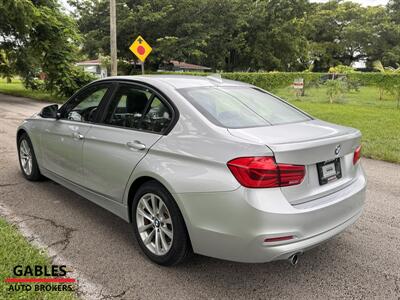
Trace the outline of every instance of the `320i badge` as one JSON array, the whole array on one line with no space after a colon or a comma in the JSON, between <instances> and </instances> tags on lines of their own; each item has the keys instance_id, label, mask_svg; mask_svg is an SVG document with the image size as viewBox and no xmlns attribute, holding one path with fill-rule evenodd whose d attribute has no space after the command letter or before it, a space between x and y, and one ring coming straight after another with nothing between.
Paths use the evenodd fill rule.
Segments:
<instances>
[{"instance_id":1,"label":"320i badge","mask_svg":"<svg viewBox=\"0 0 400 300\"><path fill-rule=\"evenodd\" d=\"M287 259L296 264L298 255L338 234L358 219L361 214L365 197L366 180L360 163L361 147L361 135L358 130L318 120L264 90L248 84L211 77L159 75L145 76L113 77L93 82L76 93L63 106L51 105L24 121L17 130L18 154L23 175L29 180L39 180L44 176L59 183L114 213L133 225L136 238L143 252L154 262L164 265L172 265L180 262L193 252L223 259L244 262L264 262Z\"/></svg>"}]
</instances>

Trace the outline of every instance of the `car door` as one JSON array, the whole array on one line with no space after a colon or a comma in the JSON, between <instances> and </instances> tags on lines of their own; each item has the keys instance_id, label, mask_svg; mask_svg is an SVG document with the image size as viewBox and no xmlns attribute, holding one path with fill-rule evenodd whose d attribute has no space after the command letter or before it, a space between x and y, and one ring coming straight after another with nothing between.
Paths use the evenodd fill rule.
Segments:
<instances>
[{"instance_id":1,"label":"car door","mask_svg":"<svg viewBox=\"0 0 400 300\"><path fill-rule=\"evenodd\" d=\"M173 115L173 109L162 98L149 88L143 86L121 83L110 100L101 123L92 126L86 136L83 152L83 161L85 186L94 191L114 201L122 202L124 191L128 180L133 170L140 160L145 156L148 151L162 136L166 129L171 123Z\"/></svg>"},{"instance_id":2,"label":"car door","mask_svg":"<svg viewBox=\"0 0 400 300\"><path fill-rule=\"evenodd\" d=\"M64 105L60 109L60 118L46 124L41 136L42 153L44 162L43 167L48 170L70 181L80 184L82 183L82 150L85 137L92 123L97 119L99 110L102 102L106 97L112 85L111 84L99 84L90 86L72 98Z\"/></svg>"}]
</instances>

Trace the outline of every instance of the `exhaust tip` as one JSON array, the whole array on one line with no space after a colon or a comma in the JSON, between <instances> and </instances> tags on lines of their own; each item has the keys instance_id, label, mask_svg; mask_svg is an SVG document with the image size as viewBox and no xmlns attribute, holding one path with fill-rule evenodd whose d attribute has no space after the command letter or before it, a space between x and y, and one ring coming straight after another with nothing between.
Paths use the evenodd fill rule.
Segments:
<instances>
[{"instance_id":1,"label":"exhaust tip","mask_svg":"<svg viewBox=\"0 0 400 300\"><path fill-rule=\"evenodd\" d=\"M289 259L288 259L291 265L296 265L298 262L299 257L300 253L296 253L289 257Z\"/></svg>"}]
</instances>

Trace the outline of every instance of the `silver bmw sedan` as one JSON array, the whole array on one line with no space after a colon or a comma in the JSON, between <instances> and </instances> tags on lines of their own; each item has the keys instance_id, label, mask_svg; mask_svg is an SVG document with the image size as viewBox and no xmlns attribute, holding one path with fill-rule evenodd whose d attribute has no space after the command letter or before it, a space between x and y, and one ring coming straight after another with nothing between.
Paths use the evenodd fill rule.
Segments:
<instances>
[{"instance_id":1,"label":"silver bmw sedan","mask_svg":"<svg viewBox=\"0 0 400 300\"><path fill-rule=\"evenodd\" d=\"M360 131L318 120L264 90L248 84L211 77L161 75L147 76L113 77L93 82L80 90L61 106L51 105L24 121L17 130L18 153L22 173L29 180L35 181L47 177L112 212L133 225L135 236L143 252L153 261L162 265L175 265L194 253L233 261L259 263L280 260L289 260L296 264L299 254L335 236L357 220L361 214L365 198L366 181L360 162Z\"/></svg>"}]
</instances>

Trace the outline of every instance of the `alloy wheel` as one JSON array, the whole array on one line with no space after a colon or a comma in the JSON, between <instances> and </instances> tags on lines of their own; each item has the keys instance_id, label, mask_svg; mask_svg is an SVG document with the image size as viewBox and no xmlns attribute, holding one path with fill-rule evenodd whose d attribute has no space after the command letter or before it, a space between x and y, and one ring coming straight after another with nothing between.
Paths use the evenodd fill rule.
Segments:
<instances>
[{"instance_id":1,"label":"alloy wheel","mask_svg":"<svg viewBox=\"0 0 400 300\"><path fill-rule=\"evenodd\" d=\"M20 160L22 168L26 175L31 175L32 171L33 160L32 159L32 152L28 143L27 140L23 139L20 144L20 150L19 148L20 154Z\"/></svg>"},{"instance_id":2,"label":"alloy wheel","mask_svg":"<svg viewBox=\"0 0 400 300\"><path fill-rule=\"evenodd\" d=\"M136 222L138 231L144 245L154 254L160 256L165 255L171 248L173 241L173 227L170 213L167 207L161 198L155 194L151 193L147 193L142 196L139 201L136 210Z\"/></svg>"}]
</instances>

